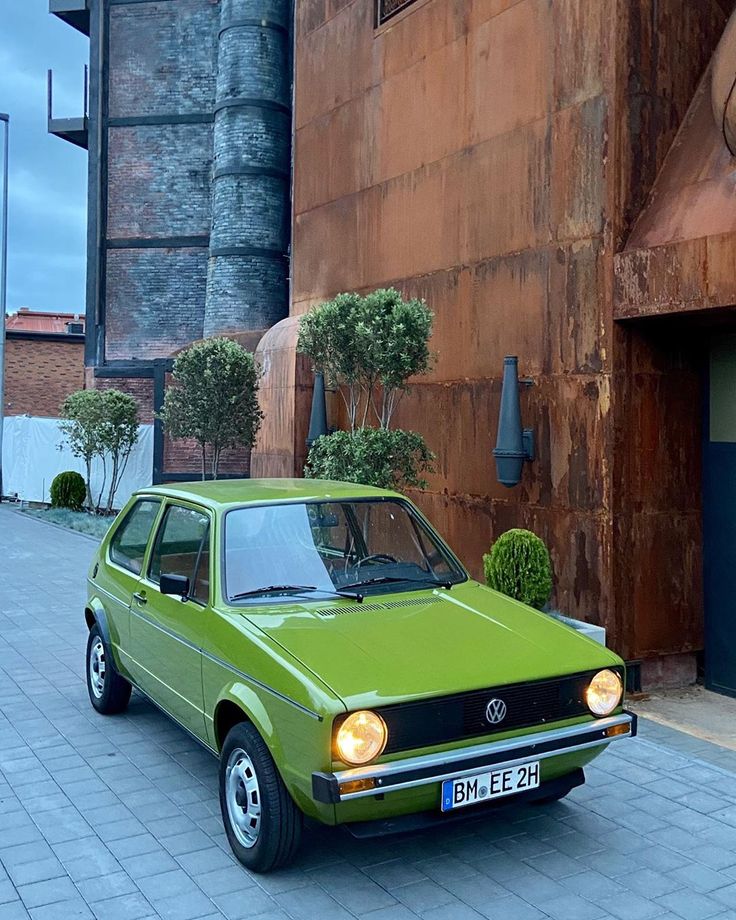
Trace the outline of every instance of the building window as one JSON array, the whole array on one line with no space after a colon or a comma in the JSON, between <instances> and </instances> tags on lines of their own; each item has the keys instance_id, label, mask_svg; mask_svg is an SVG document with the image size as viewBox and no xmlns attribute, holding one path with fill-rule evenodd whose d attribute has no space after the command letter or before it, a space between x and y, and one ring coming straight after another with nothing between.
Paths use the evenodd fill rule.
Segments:
<instances>
[{"instance_id":1,"label":"building window","mask_svg":"<svg viewBox=\"0 0 736 920\"><path fill-rule=\"evenodd\" d=\"M414 0L377 0L377 15L378 25L381 25L394 16L416 1Z\"/></svg>"}]
</instances>

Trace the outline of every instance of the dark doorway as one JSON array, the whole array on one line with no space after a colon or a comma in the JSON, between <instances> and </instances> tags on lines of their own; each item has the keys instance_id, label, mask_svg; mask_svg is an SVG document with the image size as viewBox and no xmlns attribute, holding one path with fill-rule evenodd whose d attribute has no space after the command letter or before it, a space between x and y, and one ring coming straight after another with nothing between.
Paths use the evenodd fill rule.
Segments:
<instances>
[{"instance_id":1,"label":"dark doorway","mask_svg":"<svg viewBox=\"0 0 736 920\"><path fill-rule=\"evenodd\" d=\"M706 653L705 658L705 682L709 689L736 697L736 334L726 334L713 339L711 343L704 402L703 511L705 622Z\"/></svg>"}]
</instances>

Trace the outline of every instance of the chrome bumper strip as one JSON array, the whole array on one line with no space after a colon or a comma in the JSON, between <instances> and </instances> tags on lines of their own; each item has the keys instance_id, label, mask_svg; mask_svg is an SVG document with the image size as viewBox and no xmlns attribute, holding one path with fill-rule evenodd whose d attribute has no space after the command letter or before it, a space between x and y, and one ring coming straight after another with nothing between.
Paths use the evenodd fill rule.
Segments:
<instances>
[{"instance_id":1,"label":"chrome bumper strip","mask_svg":"<svg viewBox=\"0 0 736 920\"><path fill-rule=\"evenodd\" d=\"M454 750L439 752L330 773L320 772L311 774L314 800L326 803L336 803L470 775L488 769L500 769L599 746L636 735L636 714L623 712L609 717ZM342 786L361 781L372 782L368 788L343 791ZM607 734L620 725L626 729L620 734Z\"/></svg>"}]
</instances>

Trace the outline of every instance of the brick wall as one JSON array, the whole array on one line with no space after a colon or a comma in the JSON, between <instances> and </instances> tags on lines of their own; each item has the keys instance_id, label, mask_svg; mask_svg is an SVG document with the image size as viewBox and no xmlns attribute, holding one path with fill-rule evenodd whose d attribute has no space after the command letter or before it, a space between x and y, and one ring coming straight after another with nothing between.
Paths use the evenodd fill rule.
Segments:
<instances>
[{"instance_id":1,"label":"brick wall","mask_svg":"<svg viewBox=\"0 0 736 920\"><path fill-rule=\"evenodd\" d=\"M208 235L210 226L210 180L212 136L212 126L208 124L146 125L111 128L109 132L108 175L108 236L113 239Z\"/></svg>"},{"instance_id":2,"label":"brick wall","mask_svg":"<svg viewBox=\"0 0 736 920\"><path fill-rule=\"evenodd\" d=\"M170 355L173 351L202 337L211 206L212 132L219 9L217 0L168 0L159 2L113 5L110 9L108 115L112 122L107 131L107 188L106 237L112 244L105 255L105 360L149 360Z\"/></svg>"},{"instance_id":3,"label":"brick wall","mask_svg":"<svg viewBox=\"0 0 736 920\"><path fill-rule=\"evenodd\" d=\"M136 3L112 6L110 16L110 76L109 113L111 117L117 117L210 111L214 100L217 28L219 13L217 0L165 0L157 3Z\"/></svg>"},{"instance_id":4,"label":"brick wall","mask_svg":"<svg viewBox=\"0 0 736 920\"><path fill-rule=\"evenodd\" d=\"M88 385L100 389L116 389L134 397L138 405L139 413L139 420L141 424L152 424L154 420L154 393L153 380L149 378L94 378Z\"/></svg>"},{"instance_id":5,"label":"brick wall","mask_svg":"<svg viewBox=\"0 0 736 920\"><path fill-rule=\"evenodd\" d=\"M5 356L6 367L5 372L4 409L7 415L27 415L58 418L61 404L68 395L84 387L84 341L65 341L35 340L31 337L17 338L8 334Z\"/></svg>"},{"instance_id":6,"label":"brick wall","mask_svg":"<svg viewBox=\"0 0 736 920\"><path fill-rule=\"evenodd\" d=\"M208 250L195 248L158 249L124 249L110 251L108 255L106 321L106 359L127 360L167 357L180 348L202 337Z\"/></svg>"}]
</instances>

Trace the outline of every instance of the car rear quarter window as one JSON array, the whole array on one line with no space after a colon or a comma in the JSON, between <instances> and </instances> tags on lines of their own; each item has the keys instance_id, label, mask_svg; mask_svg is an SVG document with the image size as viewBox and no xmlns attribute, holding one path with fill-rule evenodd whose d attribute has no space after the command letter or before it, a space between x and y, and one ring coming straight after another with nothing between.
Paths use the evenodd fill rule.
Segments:
<instances>
[{"instance_id":1,"label":"car rear quarter window","mask_svg":"<svg viewBox=\"0 0 736 920\"><path fill-rule=\"evenodd\" d=\"M158 585L161 574L170 575L181 575L190 579L190 597L202 604L208 604L209 586L209 518L204 512L178 505L170 505L166 510L163 520L159 528L153 548L149 568L149 579Z\"/></svg>"},{"instance_id":2,"label":"car rear quarter window","mask_svg":"<svg viewBox=\"0 0 736 920\"><path fill-rule=\"evenodd\" d=\"M160 501L152 499L140 499L127 514L125 519L116 531L110 543L109 554L111 561L127 569L137 575L141 574L147 545L160 505Z\"/></svg>"}]
</instances>

